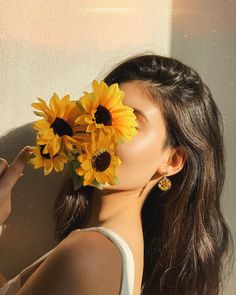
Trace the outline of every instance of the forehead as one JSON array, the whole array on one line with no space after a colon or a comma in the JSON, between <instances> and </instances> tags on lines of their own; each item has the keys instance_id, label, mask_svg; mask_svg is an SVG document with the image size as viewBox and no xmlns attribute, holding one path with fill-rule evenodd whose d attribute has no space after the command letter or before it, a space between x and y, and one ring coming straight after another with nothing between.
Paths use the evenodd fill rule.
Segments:
<instances>
[{"instance_id":1,"label":"forehead","mask_svg":"<svg viewBox=\"0 0 236 295\"><path fill-rule=\"evenodd\" d=\"M119 87L124 93L123 103L133 108L140 110L146 115L148 119L156 118L162 118L161 108L159 107L158 102L159 101L154 102L154 98L152 97L143 81L136 80L134 81L128 82L124 82L119 84Z\"/></svg>"}]
</instances>

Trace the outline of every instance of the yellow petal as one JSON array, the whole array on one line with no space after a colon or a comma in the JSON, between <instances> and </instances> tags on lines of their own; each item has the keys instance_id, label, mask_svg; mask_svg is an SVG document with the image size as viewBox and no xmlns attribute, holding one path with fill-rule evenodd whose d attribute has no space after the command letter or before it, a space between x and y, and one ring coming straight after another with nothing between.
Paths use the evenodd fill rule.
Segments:
<instances>
[{"instance_id":1,"label":"yellow petal","mask_svg":"<svg viewBox=\"0 0 236 295\"><path fill-rule=\"evenodd\" d=\"M69 95L66 95L61 99L59 107L57 114L57 117L62 118L63 118L65 111L65 109L66 105L70 98L69 99Z\"/></svg>"},{"instance_id":2,"label":"yellow petal","mask_svg":"<svg viewBox=\"0 0 236 295\"><path fill-rule=\"evenodd\" d=\"M50 103L49 104L51 108L54 112L56 115L57 113L60 102L60 100L56 93L54 93L50 100Z\"/></svg>"},{"instance_id":3,"label":"yellow petal","mask_svg":"<svg viewBox=\"0 0 236 295\"><path fill-rule=\"evenodd\" d=\"M91 112L94 107L94 101L93 97L88 94L90 93L85 92L85 95L80 98L80 102L85 111L87 111L88 113L92 113Z\"/></svg>"},{"instance_id":4,"label":"yellow petal","mask_svg":"<svg viewBox=\"0 0 236 295\"><path fill-rule=\"evenodd\" d=\"M36 109L41 110L39 111L44 111L45 109L44 105L41 103L33 103L30 105Z\"/></svg>"},{"instance_id":5,"label":"yellow petal","mask_svg":"<svg viewBox=\"0 0 236 295\"><path fill-rule=\"evenodd\" d=\"M99 103L100 101L105 95L107 91L108 87L104 81L100 81L100 83L96 80L94 80L92 84L92 87L95 94L96 98L98 101Z\"/></svg>"},{"instance_id":6,"label":"yellow petal","mask_svg":"<svg viewBox=\"0 0 236 295\"><path fill-rule=\"evenodd\" d=\"M62 162L58 161L58 158L54 158L56 159L53 159L53 165L56 171L57 172L62 171L64 167L64 164Z\"/></svg>"},{"instance_id":7,"label":"yellow petal","mask_svg":"<svg viewBox=\"0 0 236 295\"><path fill-rule=\"evenodd\" d=\"M61 145L61 139L60 137L56 135L53 140L48 143L48 147L49 153L50 153L52 157L57 154L60 149Z\"/></svg>"},{"instance_id":8,"label":"yellow petal","mask_svg":"<svg viewBox=\"0 0 236 295\"><path fill-rule=\"evenodd\" d=\"M106 139L105 135L103 131L100 131L99 133L98 146L100 147L105 146L106 140Z\"/></svg>"},{"instance_id":9,"label":"yellow petal","mask_svg":"<svg viewBox=\"0 0 236 295\"><path fill-rule=\"evenodd\" d=\"M44 164L41 158L37 157L35 158L30 159L29 164L30 162L33 166L34 164L34 169L36 169L42 167Z\"/></svg>"},{"instance_id":10,"label":"yellow petal","mask_svg":"<svg viewBox=\"0 0 236 295\"><path fill-rule=\"evenodd\" d=\"M44 119L37 121L33 123L33 126L37 129L39 130L50 129L50 124Z\"/></svg>"},{"instance_id":11,"label":"yellow petal","mask_svg":"<svg viewBox=\"0 0 236 295\"><path fill-rule=\"evenodd\" d=\"M32 112L38 116L43 117L48 120L48 116L44 113L42 112L34 111Z\"/></svg>"},{"instance_id":12,"label":"yellow petal","mask_svg":"<svg viewBox=\"0 0 236 295\"><path fill-rule=\"evenodd\" d=\"M81 167L77 167L79 168L76 168L75 172L76 170L76 174L80 175L78 176L83 176L85 172Z\"/></svg>"},{"instance_id":13,"label":"yellow petal","mask_svg":"<svg viewBox=\"0 0 236 295\"><path fill-rule=\"evenodd\" d=\"M49 129L41 131L43 132L38 133L37 144L40 145L45 144L50 141L54 139L53 138L57 135L55 135L52 128Z\"/></svg>"},{"instance_id":14,"label":"yellow petal","mask_svg":"<svg viewBox=\"0 0 236 295\"><path fill-rule=\"evenodd\" d=\"M90 163L90 161L88 160L86 160L81 163L81 167L86 170L90 169L91 168Z\"/></svg>"},{"instance_id":15,"label":"yellow petal","mask_svg":"<svg viewBox=\"0 0 236 295\"><path fill-rule=\"evenodd\" d=\"M109 93L106 98L105 102L105 106L109 109L111 110L111 109L121 105L123 97L124 97L124 92L120 91L118 92L112 96L112 92Z\"/></svg>"},{"instance_id":16,"label":"yellow petal","mask_svg":"<svg viewBox=\"0 0 236 295\"><path fill-rule=\"evenodd\" d=\"M93 179L93 173L92 175L91 171L87 171L85 175L84 176L84 185L90 185L92 183Z\"/></svg>"},{"instance_id":17,"label":"yellow petal","mask_svg":"<svg viewBox=\"0 0 236 295\"><path fill-rule=\"evenodd\" d=\"M53 168L52 161L48 159L49 160L45 160L44 163L44 174L45 176L49 174L52 170Z\"/></svg>"},{"instance_id":18,"label":"yellow petal","mask_svg":"<svg viewBox=\"0 0 236 295\"><path fill-rule=\"evenodd\" d=\"M78 161L82 163L82 162L86 160L88 156L86 155L88 154L82 154L77 157Z\"/></svg>"},{"instance_id":19,"label":"yellow petal","mask_svg":"<svg viewBox=\"0 0 236 295\"><path fill-rule=\"evenodd\" d=\"M67 158L65 154L61 153L55 158L59 161L65 163L67 163Z\"/></svg>"},{"instance_id":20,"label":"yellow petal","mask_svg":"<svg viewBox=\"0 0 236 295\"><path fill-rule=\"evenodd\" d=\"M62 137L64 141L72 142L76 143L78 141L72 137L71 137L67 135L63 135Z\"/></svg>"},{"instance_id":21,"label":"yellow petal","mask_svg":"<svg viewBox=\"0 0 236 295\"><path fill-rule=\"evenodd\" d=\"M106 94L106 98L108 101L111 100L115 97L116 93L118 90L118 85L119 84L115 83L111 85L110 85L108 89Z\"/></svg>"},{"instance_id":22,"label":"yellow petal","mask_svg":"<svg viewBox=\"0 0 236 295\"><path fill-rule=\"evenodd\" d=\"M48 118L53 117L52 111L50 109L44 100L40 98L36 98L42 103L43 107L43 112L44 110L45 114L47 114Z\"/></svg>"},{"instance_id":23,"label":"yellow petal","mask_svg":"<svg viewBox=\"0 0 236 295\"><path fill-rule=\"evenodd\" d=\"M66 141L66 145L65 143L67 151L70 152L72 151L73 147L71 143L67 142Z\"/></svg>"},{"instance_id":24,"label":"yellow petal","mask_svg":"<svg viewBox=\"0 0 236 295\"><path fill-rule=\"evenodd\" d=\"M97 128L96 128L95 124L91 124L87 126L86 132L89 132L96 131Z\"/></svg>"},{"instance_id":25,"label":"yellow petal","mask_svg":"<svg viewBox=\"0 0 236 295\"><path fill-rule=\"evenodd\" d=\"M86 124L86 123L85 119L91 117L91 116L87 114L84 114L76 118L75 123L78 124Z\"/></svg>"},{"instance_id":26,"label":"yellow petal","mask_svg":"<svg viewBox=\"0 0 236 295\"><path fill-rule=\"evenodd\" d=\"M77 109L77 112L79 116L78 109L76 106L76 103L74 102L68 102L65 107L64 115L64 119L67 120L68 118L69 117L71 121L74 121L75 117L72 118L72 115L74 114L70 113L74 110L75 106Z\"/></svg>"}]
</instances>

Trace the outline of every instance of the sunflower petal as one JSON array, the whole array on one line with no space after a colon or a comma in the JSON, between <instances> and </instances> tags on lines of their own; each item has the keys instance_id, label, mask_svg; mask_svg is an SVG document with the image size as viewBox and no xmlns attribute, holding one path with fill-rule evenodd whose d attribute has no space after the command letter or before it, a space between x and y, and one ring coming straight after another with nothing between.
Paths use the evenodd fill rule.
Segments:
<instances>
[{"instance_id":1,"label":"sunflower petal","mask_svg":"<svg viewBox=\"0 0 236 295\"><path fill-rule=\"evenodd\" d=\"M47 146L48 146L49 153L50 153L52 157L56 155L60 149L61 145L61 141L62 141L60 137L59 136L55 136L52 141L49 142Z\"/></svg>"},{"instance_id":2,"label":"sunflower petal","mask_svg":"<svg viewBox=\"0 0 236 295\"><path fill-rule=\"evenodd\" d=\"M58 157L55 158L51 161L53 161L53 165L56 171L57 172L62 171L64 167L64 163L59 161L58 158Z\"/></svg>"},{"instance_id":3,"label":"sunflower petal","mask_svg":"<svg viewBox=\"0 0 236 295\"><path fill-rule=\"evenodd\" d=\"M49 104L54 113L57 115L58 110L60 102L60 100L56 93L54 93L50 100L50 103Z\"/></svg>"},{"instance_id":4,"label":"sunflower petal","mask_svg":"<svg viewBox=\"0 0 236 295\"><path fill-rule=\"evenodd\" d=\"M54 117L54 116L51 110L48 106L44 100L38 97L37 99L40 101L43 106L43 110L45 113L46 115L47 113L48 118Z\"/></svg>"},{"instance_id":5,"label":"sunflower petal","mask_svg":"<svg viewBox=\"0 0 236 295\"><path fill-rule=\"evenodd\" d=\"M86 123L85 119L91 117L91 116L87 114L83 114L83 115L77 117L75 121L76 124L83 124L81 125L85 124L86 124Z\"/></svg>"},{"instance_id":6,"label":"sunflower petal","mask_svg":"<svg viewBox=\"0 0 236 295\"><path fill-rule=\"evenodd\" d=\"M99 103L100 103L107 91L108 87L104 81L100 81L100 83L96 80L95 79L92 83L92 87L94 92L94 94L98 102Z\"/></svg>"},{"instance_id":7,"label":"sunflower petal","mask_svg":"<svg viewBox=\"0 0 236 295\"><path fill-rule=\"evenodd\" d=\"M88 159L86 160L85 161L81 163L81 167L86 170L89 170L91 166L90 167L90 162Z\"/></svg>"},{"instance_id":8,"label":"sunflower petal","mask_svg":"<svg viewBox=\"0 0 236 295\"><path fill-rule=\"evenodd\" d=\"M76 174L80 175L78 176L83 176L85 172L81 167L79 167L75 170L76 172Z\"/></svg>"},{"instance_id":9,"label":"sunflower petal","mask_svg":"<svg viewBox=\"0 0 236 295\"><path fill-rule=\"evenodd\" d=\"M85 95L80 98L80 103L86 112L87 111L88 113L92 113L91 112L94 107L94 100L93 95L92 97L89 93L85 92Z\"/></svg>"},{"instance_id":10,"label":"sunflower petal","mask_svg":"<svg viewBox=\"0 0 236 295\"><path fill-rule=\"evenodd\" d=\"M108 109L112 109L116 107L116 106L120 106L123 98L124 96L124 92L123 94L121 93L116 93L118 94L114 95L114 97L110 98L108 97L106 101L106 106Z\"/></svg>"},{"instance_id":11,"label":"sunflower petal","mask_svg":"<svg viewBox=\"0 0 236 295\"><path fill-rule=\"evenodd\" d=\"M48 159L49 160L45 160L44 163L44 175L46 176L47 175L52 171L53 167L52 161Z\"/></svg>"},{"instance_id":12,"label":"sunflower petal","mask_svg":"<svg viewBox=\"0 0 236 295\"><path fill-rule=\"evenodd\" d=\"M49 141L53 140L53 139L56 135L54 133L52 128L44 130L43 130L40 132L38 132L38 136L37 143L39 145L45 144Z\"/></svg>"},{"instance_id":13,"label":"sunflower petal","mask_svg":"<svg viewBox=\"0 0 236 295\"><path fill-rule=\"evenodd\" d=\"M46 114L42 112L34 111L32 112L38 116L43 117L47 120L48 120L48 118L47 114Z\"/></svg>"},{"instance_id":14,"label":"sunflower petal","mask_svg":"<svg viewBox=\"0 0 236 295\"><path fill-rule=\"evenodd\" d=\"M70 98L69 95L66 95L61 99L59 108L57 113L57 117L62 118L63 118L65 111L66 106Z\"/></svg>"},{"instance_id":15,"label":"sunflower petal","mask_svg":"<svg viewBox=\"0 0 236 295\"><path fill-rule=\"evenodd\" d=\"M37 129L39 130L50 129L50 124L44 119L37 121L33 123L33 126Z\"/></svg>"},{"instance_id":16,"label":"sunflower petal","mask_svg":"<svg viewBox=\"0 0 236 295\"><path fill-rule=\"evenodd\" d=\"M44 108L43 104L39 103L33 103L30 105L36 109L41 110L39 111L44 111L45 108Z\"/></svg>"}]
</instances>

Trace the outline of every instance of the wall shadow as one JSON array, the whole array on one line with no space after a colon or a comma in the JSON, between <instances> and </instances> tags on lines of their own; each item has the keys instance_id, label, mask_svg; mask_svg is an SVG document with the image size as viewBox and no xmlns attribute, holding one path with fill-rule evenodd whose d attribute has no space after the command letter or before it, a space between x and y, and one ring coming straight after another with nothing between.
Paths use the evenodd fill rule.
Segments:
<instances>
[{"instance_id":1,"label":"wall shadow","mask_svg":"<svg viewBox=\"0 0 236 295\"><path fill-rule=\"evenodd\" d=\"M57 245L57 243L54 237L54 225L52 217L54 201L61 187L63 177L65 173L65 169L62 173L53 172L46 176L43 173L43 168L34 169L32 164L28 164L24 170L24 176L19 179L12 191L12 211L2 227L2 231L0 235L0 271L5 277L8 280L15 276L24 268L28 266L45 253ZM26 145L35 145L36 132L32 127L32 122L10 131L0 138L0 157L6 159L10 165L20 150Z\"/></svg>"}]
</instances>

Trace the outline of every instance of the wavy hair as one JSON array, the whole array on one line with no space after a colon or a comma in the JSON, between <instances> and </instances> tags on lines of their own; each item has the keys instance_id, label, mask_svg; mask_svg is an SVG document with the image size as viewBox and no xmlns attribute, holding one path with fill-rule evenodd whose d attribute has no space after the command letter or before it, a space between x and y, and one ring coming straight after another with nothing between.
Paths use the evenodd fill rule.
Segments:
<instances>
[{"instance_id":1,"label":"wavy hair","mask_svg":"<svg viewBox=\"0 0 236 295\"><path fill-rule=\"evenodd\" d=\"M144 237L144 265L141 295L163 294L168 295L220 295L223 280L224 260L230 252L230 242L233 247L233 239L229 228L222 214L220 199L223 188L225 176L225 157L223 137L223 126L222 117L209 89L195 70L176 59L153 54L139 54L128 58L113 67L103 80L108 84L141 80L150 92L153 102L161 106L168 134L165 146L182 147L186 150L187 159L181 171L170 177L172 184L171 190L163 192L155 185L149 193L142 208L142 221ZM73 185L68 172L55 204L54 212L55 224L55 235L60 240L64 239L73 229L80 228L86 224L90 211L90 201L94 188L90 186L81 187L78 191L73 191Z\"/></svg>"}]
</instances>

